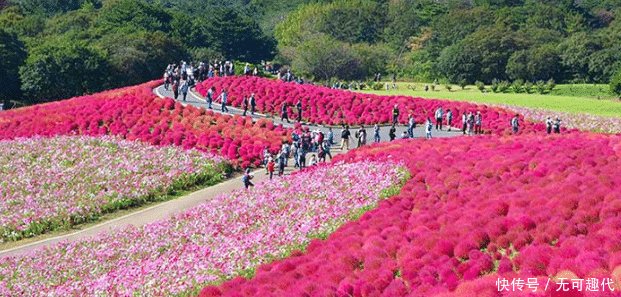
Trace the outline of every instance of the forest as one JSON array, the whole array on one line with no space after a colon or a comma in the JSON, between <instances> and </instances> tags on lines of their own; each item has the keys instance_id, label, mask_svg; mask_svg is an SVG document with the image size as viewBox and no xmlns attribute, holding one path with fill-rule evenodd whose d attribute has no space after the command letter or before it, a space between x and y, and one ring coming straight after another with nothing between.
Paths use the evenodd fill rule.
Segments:
<instances>
[{"instance_id":1,"label":"forest","mask_svg":"<svg viewBox=\"0 0 621 297\"><path fill-rule=\"evenodd\" d=\"M621 0L537 0L334 0L224 0L10 0L0 4L0 79L5 83L0 93L0 100L11 100L28 104L52 100L141 82L160 77L166 64L183 59L192 61L226 59L257 63L264 60L289 67L296 73L316 81L341 80L366 80L381 72L384 78L395 76L399 79L423 82L438 80L454 83L465 83L521 80L529 82L552 79L558 83L607 83L621 65Z\"/></svg>"}]
</instances>

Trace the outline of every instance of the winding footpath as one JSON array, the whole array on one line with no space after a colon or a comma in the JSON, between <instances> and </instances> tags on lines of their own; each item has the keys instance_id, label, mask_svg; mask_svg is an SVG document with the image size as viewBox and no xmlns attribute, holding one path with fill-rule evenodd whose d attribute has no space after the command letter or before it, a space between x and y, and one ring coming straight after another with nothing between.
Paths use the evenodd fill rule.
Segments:
<instances>
[{"instance_id":1,"label":"winding footpath","mask_svg":"<svg viewBox=\"0 0 621 297\"><path fill-rule=\"evenodd\" d=\"M105 221L95 225L78 231L41 240L0 251L0 257L12 256L27 253L35 249L52 245L64 241L74 241L93 236L101 232L111 232L115 229L130 225L141 226L156 221L165 219L183 211L196 206L223 193L229 192L242 188L241 178L233 178L223 182L172 200L156 204L150 207L111 220ZM203 108L207 108L206 100L193 91L188 94L187 101L181 103ZM290 128L294 126L293 122L287 123L266 115L255 113L253 120L264 118L273 120L275 124ZM264 169L258 169L253 172L255 185L260 186L260 182L267 180L268 176L264 174ZM172 92L165 90L163 84L152 91L161 98L168 97L173 98ZM433 137L452 137L462 135L457 131L451 132L445 131L433 131ZM389 126L382 126L380 135L382 141L388 140ZM311 125L304 122L304 126L327 133L329 127ZM226 114L242 115L244 110L228 106L229 112ZM424 138L424 129L419 126L414 131L415 138ZM340 144L340 128L333 129L336 143ZM367 127L368 141L373 141L372 127ZM334 156L344 152L336 147L331 150ZM213 111L220 113L220 104L213 103ZM407 129L401 125L397 130L397 136ZM354 141L350 141L350 148L355 148ZM294 169L290 166L286 170L287 174ZM351 127L352 134L356 131L357 127Z\"/></svg>"}]
</instances>

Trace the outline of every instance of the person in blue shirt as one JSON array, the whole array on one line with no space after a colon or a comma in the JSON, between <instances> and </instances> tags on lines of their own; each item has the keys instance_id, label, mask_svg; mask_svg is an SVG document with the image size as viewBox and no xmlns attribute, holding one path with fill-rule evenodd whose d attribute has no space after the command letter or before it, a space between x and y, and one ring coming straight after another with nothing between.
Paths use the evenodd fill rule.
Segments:
<instances>
[{"instance_id":1,"label":"person in blue shirt","mask_svg":"<svg viewBox=\"0 0 621 297\"><path fill-rule=\"evenodd\" d=\"M221 111L224 112L229 112L229 111L226 105L227 103L228 94L226 89L223 89L223 90L219 97L221 101Z\"/></svg>"},{"instance_id":2,"label":"person in blue shirt","mask_svg":"<svg viewBox=\"0 0 621 297\"><path fill-rule=\"evenodd\" d=\"M428 118L426 124L426 137L427 139L431 139L432 138L432 134L433 124L430 118Z\"/></svg>"}]
</instances>

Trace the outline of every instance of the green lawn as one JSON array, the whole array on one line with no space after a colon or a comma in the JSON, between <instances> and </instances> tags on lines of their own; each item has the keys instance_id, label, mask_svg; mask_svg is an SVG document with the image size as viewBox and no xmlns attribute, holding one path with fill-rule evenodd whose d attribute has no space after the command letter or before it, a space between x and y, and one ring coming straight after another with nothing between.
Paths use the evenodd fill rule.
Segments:
<instances>
[{"instance_id":1,"label":"green lawn","mask_svg":"<svg viewBox=\"0 0 621 297\"><path fill-rule=\"evenodd\" d=\"M603 116L621 117L621 101L615 99L607 93L607 85L559 85L549 94L543 95L537 94L491 93L482 93L474 86L467 86L464 91L458 86L454 85L451 92L447 91L444 85L437 86L435 91L424 91L424 84L420 83L398 83L398 90L360 91L366 93L372 93L382 95L403 95L427 98L443 99L474 102L478 103L503 104L534 108L541 108L555 111L575 113L584 113ZM412 85L416 87L414 90L411 89ZM596 99L599 95L601 99Z\"/></svg>"}]
</instances>

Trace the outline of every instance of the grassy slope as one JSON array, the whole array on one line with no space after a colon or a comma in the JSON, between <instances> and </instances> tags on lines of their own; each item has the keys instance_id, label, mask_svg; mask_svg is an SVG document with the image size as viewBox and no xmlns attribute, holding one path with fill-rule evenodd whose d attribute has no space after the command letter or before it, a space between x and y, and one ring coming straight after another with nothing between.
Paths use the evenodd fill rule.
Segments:
<instances>
[{"instance_id":1,"label":"grassy slope","mask_svg":"<svg viewBox=\"0 0 621 297\"><path fill-rule=\"evenodd\" d=\"M612 96L606 93L607 88L602 85L558 85L551 95L530 94L496 93L482 93L473 86L468 86L465 90L461 90L458 86L453 86L452 91L448 92L443 85L436 87L436 91L424 92L424 84L414 83L398 83L398 90L362 91L361 92L383 95L404 95L427 98L432 98L495 104L503 104L533 108L541 108L554 111L574 113L585 113L594 115L614 117L621 117L621 101L612 99ZM408 86L416 86L415 90L408 89ZM597 97L606 98L598 100Z\"/></svg>"}]
</instances>

